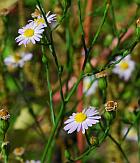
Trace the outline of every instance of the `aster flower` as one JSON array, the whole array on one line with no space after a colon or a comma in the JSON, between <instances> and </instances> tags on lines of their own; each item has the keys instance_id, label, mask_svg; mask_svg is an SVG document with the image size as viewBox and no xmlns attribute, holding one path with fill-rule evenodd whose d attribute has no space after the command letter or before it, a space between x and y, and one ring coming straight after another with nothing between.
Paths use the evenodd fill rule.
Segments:
<instances>
[{"instance_id":1,"label":"aster flower","mask_svg":"<svg viewBox=\"0 0 140 163\"><path fill-rule=\"evenodd\" d=\"M15 38L16 42L18 42L18 45L24 44L26 48L26 46L27 44L31 42L34 44L37 42L39 42L42 37L41 34L42 34L44 30L42 25L38 25L38 24L34 22L30 22L30 23L18 30L19 35L20 34L17 38L16 36L16 40Z\"/></svg>"},{"instance_id":2,"label":"aster flower","mask_svg":"<svg viewBox=\"0 0 140 163\"><path fill-rule=\"evenodd\" d=\"M4 59L4 61L5 65L13 67L19 67L17 66L22 67L23 67L23 66L25 63L26 62L30 60L31 60L32 56L33 56L32 53L17 53L13 55L11 55L9 56Z\"/></svg>"},{"instance_id":3,"label":"aster flower","mask_svg":"<svg viewBox=\"0 0 140 163\"><path fill-rule=\"evenodd\" d=\"M98 81L96 80L95 79L93 76L88 76L84 78L83 81L83 91L87 97L88 96L94 94L98 85Z\"/></svg>"},{"instance_id":4,"label":"aster flower","mask_svg":"<svg viewBox=\"0 0 140 163\"><path fill-rule=\"evenodd\" d=\"M100 118L102 117L100 115L99 117L99 112L93 107L92 106L88 107L87 109L85 109L81 112L73 113L72 116L68 117L70 118L63 123L67 125L64 128L65 131L68 131L68 134L74 132L76 129L78 133L81 129L82 131L82 133L85 134L85 130L89 128L87 127L91 127L94 124L98 123Z\"/></svg>"},{"instance_id":5,"label":"aster flower","mask_svg":"<svg viewBox=\"0 0 140 163\"><path fill-rule=\"evenodd\" d=\"M130 78L133 71L135 67L135 63L132 59L131 61L131 56L129 55L127 56L116 65L115 66L113 70L114 73L119 75L119 77L125 79L123 80L128 81ZM122 56L118 56L117 58L116 56L116 61L120 59L121 57Z\"/></svg>"}]
</instances>

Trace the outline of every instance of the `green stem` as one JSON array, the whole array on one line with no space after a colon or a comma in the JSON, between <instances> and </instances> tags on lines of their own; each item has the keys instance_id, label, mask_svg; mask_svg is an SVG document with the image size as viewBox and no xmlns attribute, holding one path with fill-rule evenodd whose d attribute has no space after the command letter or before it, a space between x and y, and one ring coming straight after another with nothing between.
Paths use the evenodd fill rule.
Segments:
<instances>
[{"instance_id":1,"label":"green stem","mask_svg":"<svg viewBox=\"0 0 140 163\"><path fill-rule=\"evenodd\" d=\"M138 123L136 125L137 129L137 133L138 145L138 159L140 163L140 125L139 124L140 120L138 120Z\"/></svg>"},{"instance_id":2,"label":"green stem","mask_svg":"<svg viewBox=\"0 0 140 163\"><path fill-rule=\"evenodd\" d=\"M86 64L88 60L90 57L90 53L94 45L98 38L102 28L105 22L109 8L110 4L110 0L107 0L106 2L106 6L105 8L103 17L99 26L96 33L95 34L94 38L93 39L89 48L87 50L84 37L84 32L82 24L81 13L80 5L80 1L78 0L79 11L80 15L80 26L82 30L82 39L84 47L85 54L85 58L82 68L83 72L86 66Z\"/></svg>"},{"instance_id":3,"label":"green stem","mask_svg":"<svg viewBox=\"0 0 140 163\"><path fill-rule=\"evenodd\" d=\"M62 117L65 106L65 103L62 103L58 116L57 115L55 126L53 126L52 131L49 138L44 150L43 155L41 161L41 163L44 163L49 150L49 149L54 137L59 124Z\"/></svg>"},{"instance_id":4,"label":"green stem","mask_svg":"<svg viewBox=\"0 0 140 163\"><path fill-rule=\"evenodd\" d=\"M80 160L86 156L92 151L101 145L102 143L106 138L108 136L109 128L107 128L104 132L103 136L101 138L99 143L89 147L84 153L77 157L73 159L71 158L70 160L74 162Z\"/></svg>"},{"instance_id":5,"label":"green stem","mask_svg":"<svg viewBox=\"0 0 140 163\"><path fill-rule=\"evenodd\" d=\"M129 163L130 163L128 159L121 146L110 134L108 134L109 138L115 143L119 150L122 154L124 157L126 162Z\"/></svg>"},{"instance_id":6,"label":"green stem","mask_svg":"<svg viewBox=\"0 0 140 163\"><path fill-rule=\"evenodd\" d=\"M53 125L55 125L55 116L53 106L52 93L51 84L50 83L49 76L49 72L48 65L45 66L46 68L47 81L49 93L50 103L50 105L51 117Z\"/></svg>"},{"instance_id":7,"label":"green stem","mask_svg":"<svg viewBox=\"0 0 140 163\"><path fill-rule=\"evenodd\" d=\"M49 66L47 56L45 55L46 53L45 52L45 48L46 47L42 46L42 53L43 57L42 55L42 60L45 66L47 81L48 88L49 94L50 105L51 119L54 126L55 124L55 116L53 106L52 94L52 90L50 81L49 72Z\"/></svg>"},{"instance_id":8,"label":"green stem","mask_svg":"<svg viewBox=\"0 0 140 163\"><path fill-rule=\"evenodd\" d=\"M4 155L4 163L8 163L8 156Z\"/></svg>"},{"instance_id":9,"label":"green stem","mask_svg":"<svg viewBox=\"0 0 140 163\"><path fill-rule=\"evenodd\" d=\"M112 17L113 29L114 33L117 38L119 37L117 28L116 23L116 19L115 15L114 8L112 1L113 0L110 0L110 3L111 7L110 8Z\"/></svg>"},{"instance_id":10,"label":"green stem","mask_svg":"<svg viewBox=\"0 0 140 163\"><path fill-rule=\"evenodd\" d=\"M128 134L131 129L139 120L140 116L140 112L139 112L136 117L134 121L130 126L122 139L121 143L125 140Z\"/></svg>"},{"instance_id":11,"label":"green stem","mask_svg":"<svg viewBox=\"0 0 140 163\"><path fill-rule=\"evenodd\" d=\"M36 116L30 103L26 96L27 95L25 95L20 83L11 75L12 78L14 82L22 96L27 105L29 112L32 116L37 126L40 133L40 134L45 141L46 141L46 138L44 133L38 121L37 120Z\"/></svg>"},{"instance_id":12,"label":"green stem","mask_svg":"<svg viewBox=\"0 0 140 163\"><path fill-rule=\"evenodd\" d=\"M110 0L107 0L106 5L104 12L104 14L100 24L95 35L93 39L90 47L89 48L89 53L91 51L94 45L98 38L102 28L106 19L109 8L110 4Z\"/></svg>"},{"instance_id":13,"label":"green stem","mask_svg":"<svg viewBox=\"0 0 140 163\"><path fill-rule=\"evenodd\" d=\"M85 131L85 135L88 145L91 146L91 144L88 136L87 131Z\"/></svg>"}]
</instances>

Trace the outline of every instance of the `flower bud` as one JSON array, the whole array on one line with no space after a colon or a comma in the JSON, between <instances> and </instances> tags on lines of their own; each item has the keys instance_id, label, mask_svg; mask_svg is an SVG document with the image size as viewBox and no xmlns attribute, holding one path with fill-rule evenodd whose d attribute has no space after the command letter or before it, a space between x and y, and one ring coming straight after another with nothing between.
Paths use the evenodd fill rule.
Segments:
<instances>
[{"instance_id":1,"label":"flower bud","mask_svg":"<svg viewBox=\"0 0 140 163\"><path fill-rule=\"evenodd\" d=\"M106 78L99 78L98 83L99 88L102 90L106 89L107 87L107 83Z\"/></svg>"},{"instance_id":2,"label":"flower bud","mask_svg":"<svg viewBox=\"0 0 140 163\"><path fill-rule=\"evenodd\" d=\"M140 18L138 18L136 22L136 34L139 41L140 39Z\"/></svg>"},{"instance_id":3,"label":"flower bud","mask_svg":"<svg viewBox=\"0 0 140 163\"><path fill-rule=\"evenodd\" d=\"M69 151L67 150L65 150L65 157L69 160L71 156Z\"/></svg>"},{"instance_id":4,"label":"flower bud","mask_svg":"<svg viewBox=\"0 0 140 163\"><path fill-rule=\"evenodd\" d=\"M93 145L97 144L98 142L97 138L93 136L91 136L90 139L90 144Z\"/></svg>"},{"instance_id":5,"label":"flower bud","mask_svg":"<svg viewBox=\"0 0 140 163\"><path fill-rule=\"evenodd\" d=\"M9 112L5 109L1 109L0 112L0 146L1 146L3 141L5 137L5 135L9 126L9 121L7 120L11 117L10 116Z\"/></svg>"}]
</instances>

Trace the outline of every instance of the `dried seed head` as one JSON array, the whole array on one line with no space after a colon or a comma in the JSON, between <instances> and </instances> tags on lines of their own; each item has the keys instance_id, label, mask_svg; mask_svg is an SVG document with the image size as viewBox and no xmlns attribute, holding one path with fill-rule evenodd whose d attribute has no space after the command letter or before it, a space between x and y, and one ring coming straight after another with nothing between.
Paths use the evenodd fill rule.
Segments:
<instances>
[{"instance_id":1,"label":"dried seed head","mask_svg":"<svg viewBox=\"0 0 140 163\"><path fill-rule=\"evenodd\" d=\"M19 147L15 148L13 152L15 156L22 156L24 154L25 150L23 147Z\"/></svg>"},{"instance_id":2,"label":"dried seed head","mask_svg":"<svg viewBox=\"0 0 140 163\"><path fill-rule=\"evenodd\" d=\"M98 78L104 77L108 76L108 74L105 70L103 71L102 71L98 73L95 74L95 77Z\"/></svg>"},{"instance_id":3,"label":"dried seed head","mask_svg":"<svg viewBox=\"0 0 140 163\"><path fill-rule=\"evenodd\" d=\"M136 22L137 27L140 27L140 18L138 18Z\"/></svg>"},{"instance_id":4,"label":"dried seed head","mask_svg":"<svg viewBox=\"0 0 140 163\"><path fill-rule=\"evenodd\" d=\"M10 10L8 8L4 8L0 10L0 16L7 16L5 15L9 14Z\"/></svg>"},{"instance_id":5,"label":"dried seed head","mask_svg":"<svg viewBox=\"0 0 140 163\"><path fill-rule=\"evenodd\" d=\"M105 105L105 110L108 111L114 111L115 110L117 106L117 102L113 101L108 101Z\"/></svg>"},{"instance_id":6,"label":"dried seed head","mask_svg":"<svg viewBox=\"0 0 140 163\"><path fill-rule=\"evenodd\" d=\"M95 144L96 140L97 139L93 136L91 136L90 139L90 144L93 145Z\"/></svg>"},{"instance_id":7,"label":"dried seed head","mask_svg":"<svg viewBox=\"0 0 140 163\"><path fill-rule=\"evenodd\" d=\"M30 15L34 18L36 18L41 15L41 14L39 9L35 9L35 11Z\"/></svg>"},{"instance_id":8,"label":"dried seed head","mask_svg":"<svg viewBox=\"0 0 140 163\"><path fill-rule=\"evenodd\" d=\"M1 109L0 112L0 119L6 120L10 118L10 115L7 109Z\"/></svg>"}]
</instances>

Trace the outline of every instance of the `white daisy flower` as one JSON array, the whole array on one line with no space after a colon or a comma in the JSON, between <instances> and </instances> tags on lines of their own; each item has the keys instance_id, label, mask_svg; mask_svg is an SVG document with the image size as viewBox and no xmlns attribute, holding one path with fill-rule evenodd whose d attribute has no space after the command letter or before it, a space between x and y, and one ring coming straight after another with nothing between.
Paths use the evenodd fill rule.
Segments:
<instances>
[{"instance_id":1,"label":"white daisy flower","mask_svg":"<svg viewBox=\"0 0 140 163\"><path fill-rule=\"evenodd\" d=\"M96 89L98 85L98 81L96 80L95 80L94 76L88 76L84 78L83 81L83 94L84 92L86 96L88 96L94 94L96 91Z\"/></svg>"},{"instance_id":2,"label":"white daisy flower","mask_svg":"<svg viewBox=\"0 0 140 163\"><path fill-rule=\"evenodd\" d=\"M129 55L127 56L116 65L115 66L113 70L114 73L119 75L119 77L125 79L123 80L128 81L130 78L133 71L135 67L135 63L132 59L131 61L131 56ZM118 56L117 58L116 56L116 61L120 59L121 57L122 56Z\"/></svg>"},{"instance_id":3,"label":"white daisy flower","mask_svg":"<svg viewBox=\"0 0 140 163\"><path fill-rule=\"evenodd\" d=\"M36 25L42 25L43 27L47 27L47 25L44 18L42 17L44 16L39 15L41 16L39 16L33 20L29 20L29 22L34 22L38 24ZM56 14L50 14L50 10L46 15L47 22L51 25L54 25L52 24L56 23Z\"/></svg>"},{"instance_id":4,"label":"white daisy flower","mask_svg":"<svg viewBox=\"0 0 140 163\"><path fill-rule=\"evenodd\" d=\"M99 117L99 112L93 107L92 106L88 107L87 109L85 109L81 112L73 113L72 116L68 117L70 118L63 123L67 125L64 128L65 131L68 131L68 134L74 132L76 129L78 133L81 129L82 131L82 133L85 134L85 130L89 128L87 127L91 127L94 124L98 123L100 118L102 117L100 115Z\"/></svg>"},{"instance_id":5,"label":"white daisy flower","mask_svg":"<svg viewBox=\"0 0 140 163\"><path fill-rule=\"evenodd\" d=\"M13 55L11 55L9 56L4 59L4 61L5 65L13 67L19 67L17 66L22 67L23 67L23 66L25 63L26 62L30 60L31 60L32 56L33 56L32 53L17 53Z\"/></svg>"},{"instance_id":6,"label":"white daisy flower","mask_svg":"<svg viewBox=\"0 0 140 163\"><path fill-rule=\"evenodd\" d=\"M37 42L39 42L42 37L41 34L42 34L44 30L42 25L38 25L38 24L34 22L30 22L30 23L18 30L19 35L20 34L17 38L16 36L16 40L15 38L16 42L19 42L18 46L19 45L24 44L25 46L25 48L27 44L31 42L34 44Z\"/></svg>"}]
</instances>

